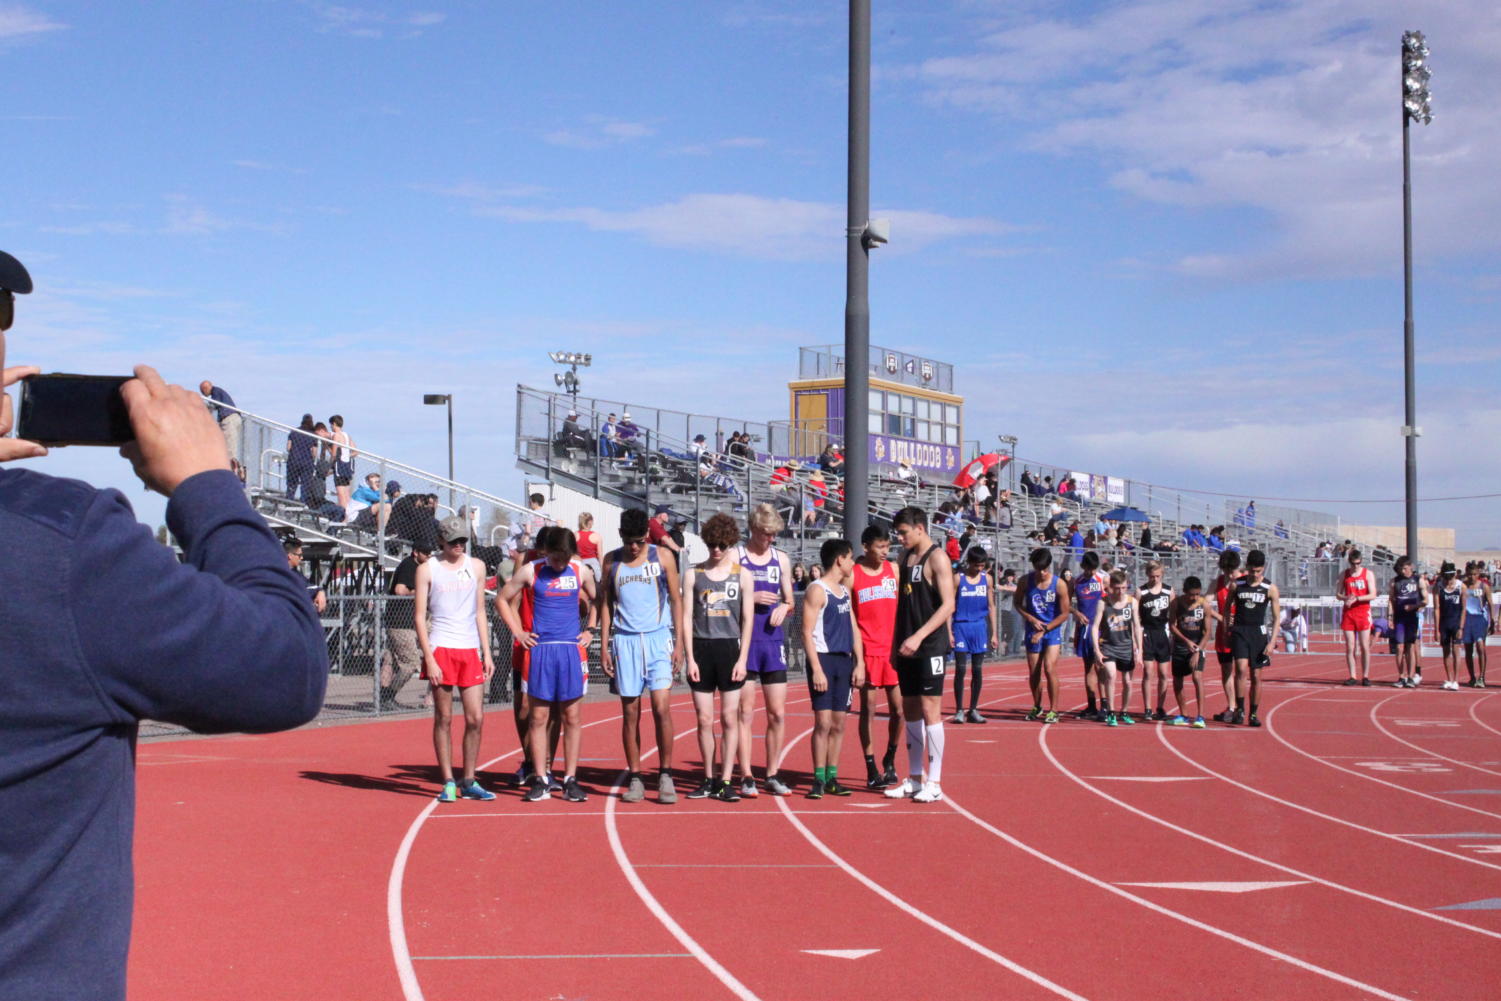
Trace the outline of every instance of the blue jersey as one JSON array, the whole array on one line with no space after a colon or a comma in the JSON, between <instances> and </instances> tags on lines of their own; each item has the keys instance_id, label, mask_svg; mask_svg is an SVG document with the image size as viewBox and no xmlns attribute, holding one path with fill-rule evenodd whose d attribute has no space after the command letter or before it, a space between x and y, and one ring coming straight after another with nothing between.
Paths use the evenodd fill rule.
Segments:
<instances>
[{"instance_id":1,"label":"blue jersey","mask_svg":"<svg viewBox=\"0 0 1501 1001\"><path fill-rule=\"evenodd\" d=\"M954 617L954 622L985 622L989 620L990 602L989 575L982 574L977 581L971 582L967 575L960 574L958 584Z\"/></svg>"},{"instance_id":2,"label":"blue jersey","mask_svg":"<svg viewBox=\"0 0 1501 1001\"><path fill-rule=\"evenodd\" d=\"M815 652L822 653L853 654L853 642L852 598L848 588L841 587L839 593L821 579L814 582L814 586L820 586L826 593L825 604L814 624L813 635Z\"/></svg>"},{"instance_id":3,"label":"blue jersey","mask_svg":"<svg viewBox=\"0 0 1501 1001\"><path fill-rule=\"evenodd\" d=\"M1026 611L1046 626L1058 615L1058 588L1059 578L1055 575L1051 576L1048 584L1044 588L1035 585L1036 572L1027 574L1023 581L1024 598L1023 603Z\"/></svg>"},{"instance_id":4,"label":"blue jersey","mask_svg":"<svg viewBox=\"0 0 1501 1001\"><path fill-rule=\"evenodd\" d=\"M612 567L610 584L613 592L612 629L619 633L648 633L672 626L671 605L667 580L656 546L648 546L646 560L641 565L632 567L624 564L622 550L617 550L611 554Z\"/></svg>"},{"instance_id":5,"label":"blue jersey","mask_svg":"<svg viewBox=\"0 0 1501 1001\"><path fill-rule=\"evenodd\" d=\"M537 635L539 643L576 643L580 628L580 565L572 561L562 570L554 569L545 558L533 562L535 578L533 585L533 611L532 632Z\"/></svg>"},{"instance_id":6,"label":"blue jersey","mask_svg":"<svg viewBox=\"0 0 1501 1001\"><path fill-rule=\"evenodd\" d=\"M1100 573L1097 571L1077 580L1074 586L1075 609L1083 615L1086 623L1092 623L1095 611L1103 597L1105 582Z\"/></svg>"}]
</instances>

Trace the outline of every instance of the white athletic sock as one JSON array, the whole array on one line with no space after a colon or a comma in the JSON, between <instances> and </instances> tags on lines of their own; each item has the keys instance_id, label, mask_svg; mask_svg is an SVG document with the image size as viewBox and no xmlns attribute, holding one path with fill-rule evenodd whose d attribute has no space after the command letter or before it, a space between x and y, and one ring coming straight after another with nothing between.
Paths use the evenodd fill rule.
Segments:
<instances>
[{"instance_id":1,"label":"white athletic sock","mask_svg":"<svg viewBox=\"0 0 1501 1001\"><path fill-rule=\"evenodd\" d=\"M916 778L923 773L924 749L925 740L924 725L921 721L908 721L905 725L909 767L909 777Z\"/></svg>"},{"instance_id":2,"label":"white athletic sock","mask_svg":"<svg viewBox=\"0 0 1501 1001\"><path fill-rule=\"evenodd\" d=\"M926 726L926 736L928 760L925 776L926 781L936 784L941 783L942 761L945 743L944 724L941 722Z\"/></svg>"}]
</instances>

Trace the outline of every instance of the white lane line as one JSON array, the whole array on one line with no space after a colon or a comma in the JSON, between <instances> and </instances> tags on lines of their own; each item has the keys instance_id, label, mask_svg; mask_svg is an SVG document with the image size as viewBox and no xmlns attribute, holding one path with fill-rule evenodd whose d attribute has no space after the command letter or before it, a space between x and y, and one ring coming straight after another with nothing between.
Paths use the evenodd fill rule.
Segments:
<instances>
[{"instance_id":1,"label":"white lane line","mask_svg":"<svg viewBox=\"0 0 1501 1001\"><path fill-rule=\"evenodd\" d=\"M799 951L809 954L851 960L859 959L880 952L880 948L866 948L862 949L804 949Z\"/></svg>"},{"instance_id":2,"label":"white lane line","mask_svg":"<svg viewBox=\"0 0 1501 1001\"><path fill-rule=\"evenodd\" d=\"M691 953L632 953L628 954L531 954L495 955L416 956L412 958L419 961L484 960L557 960L624 959L640 958L647 959L676 958L692 958Z\"/></svg>"},{"instance_id":3,"label":"white lane line","mask_svg":"<svg viewBox=\"0 0 1501 1001\"><path fill-rule=\"evenodd\" d=\"M1121 882L1116 885L1150 888L1172 889L1201 892L1212 892L1237 894L1297 886L1310 885L1305 879L1295 881L1219 881L1197 882Z\"/></svg>"},{"instance_id":4,"label":"white lane line","mask_svg":"<svg viewBox=\"0 0 1501 1001\"><path fill-rule=\"evenodd\" d=\"M748 809L726 806L721 809L715 804L702 811L693 809L677 810L667 807L660 809L621 811L618 816L634 819L675 817L680 820L687 818L717 818L755 816L778 816L780 811L773 809ZM564 819L572 817L604 816L608 810L575 810L558 808L552 809L543 808L535 812L494 812L476 811L459 814L440 813L430 819L437 820L457 820L483 818L520 819ZM865 809L887 806L888 804L856 804L850 808L792 809L793 813L819 815L839 814L866 815ZM891 811L899 813L932 813L921 808Z\"/></svg>"},{"instance_id":5,"label":"white lane line","mask_svg":"<svg viewBox=\"0 0 1501 1001\"><path fill-rule=\"evenodd\" d=\"M1212 769L1189 756L1167 738L1164 730L1159 729L1157 734L1160 742L1173 753L1190 765L1223 782L1271 801L1303 812L1327 821L1345 826L1379 837L1469 863L1501 871L1501 865L1484 861L1470 856L1444 850L1435 846L1407 840L1407 836L1393 834L1371 828L1353 821L1327 814L1305 805L1287 800L1245 783ZM1294 696L1289 702L1305 696Z\"/></svg>"},{"instance_id":6,"label":"white lane line","mask_svg":"<svg viewBox=\"0 0 1501 1001\"><path fill-rule=\"evenodd\" d=\"M1117 798L1090 784L1057 759L1048 745L1045 729L1039 736L1039 746L1046 757L1064 776L1098 796L1132 813L1168 829L1248 860L1288 874L1362 899L1500 940L1501 933L1435 914L1428 910L1412 906L1320 877L1237 848L1181 826Z\"/></svg>"},{"instance_id":7,"label":"white lane line","mask_svg":"<svg viewBox=\"0 0 1501 1001\"><path fill-rule=\"evenodd\" d=\"M822 863L797 864L791 863L706 863L700 864L678 863L650 864L646 863L634 863L635 869L794 869L833 868L832 864Z\"/></svg>"},{"instance_id":8,"label":"white lane line","mask_svg":"<svg viewBox=\"0 0 1501 1001\"><path fill-rule=\"evenodd\" d=\"M1501 736L1501 730L1494 727L1480 719L1477 709L1480 704L1497 696L1493 693L1471 701L1468 712L1470 716L1483 728Z\"/></svg>"},{"instance_id":9,"label":"white lane line","mask_svg":"<svg viewBox=\"0 0 1501 1001\"><path fill-rule=\"evenodd\" d=\"M1118 781L1152 783L1182 782L1189 781L1200 781L1207 780L1202 776L1089 776L1090 779L1101 781ZM1158 731L1159 735L1164 731L1159 727Z\"/></svg>"},{"instance_id":10,"label":"white lane line","mask_svg":"<svg viewBox=\"0 0 1501 1001\"><path fill-rule=\"evenodd\" d=\"M1378 714L1380 708L1400 696L1394 695L1373 705L1369 714L1371 721L1381 733L1393 740L1415 750L1428 753L1441 760L1490 775L1501 776L1501 771L1497 771L1444 755L1421 746L1398 736L1387 728L1381 721Z\"/></svg>"}]
</instances>

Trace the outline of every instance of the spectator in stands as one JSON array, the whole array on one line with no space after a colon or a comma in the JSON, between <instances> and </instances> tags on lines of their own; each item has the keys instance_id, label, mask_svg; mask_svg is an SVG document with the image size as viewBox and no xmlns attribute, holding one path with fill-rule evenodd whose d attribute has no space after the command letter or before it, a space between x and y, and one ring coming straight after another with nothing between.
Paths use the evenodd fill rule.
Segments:
<instances>
[{"instance_id":1,"label":"spectator in stands","mask_svg":"<svg viewBox=\"0 0 1501 1001\"><path fill-rule=\"evenodd\" d=\"M1062 480L1059 485L1058 494L1073 499L1077 497L1077 484L1074 478L1070 475Z\"/></svg>"},{"instance_id":2,"label":"spectator in stands","mask_svg":"<svg viewBox=\"0 0 1501 1001\"><path fill-rule=\"evenodd\" d=\"M1142 530L1139 537L1138 542L1139 547L1145 551L1150 551L1154 550L1153 541L1153 537L1150 525L1146 525Z\"/></svg>"},{"instance_id":3,"label":"spectator in stands","mask_svg":"<svg viewBox=\"0 0 1501 1001\"><path fill-rule=\"evenodd\" d=\"M558 439L558 444L561 450L578 449L588 451L590 444L590 436L580 425L580 415L576 412L570 412L564 419Z\"/></svg>"},{"instance_id":4,"label":"spectator in stands","mask_svg":"<svg viewBox=\"0 0 1501 1001\"><path fill-rule=\"evenodd\" d=\"M1011 529L1014 524L1014 514L1011 503L1013 493L1008 489L1003 489L999 493L995 503L995 511L994 522L1000 529Z\"/></svg>"},{"instance_id":5,"label":"spectator in stands","mask_svg":"<svg viewBox=\"0 0 1501 1001\"><path fill-rule=\"evenodd\" d=\"M311 414L304 414L297 430L290 432L287 439L285 464L286 472L287 498L307 502L307 490L316 468L320 443L315 434L315 424Z\"/></svg>"},{"instance_id":6,"label":"spectator in stands","mask_svg":"<svg viewBox=\"0 0 1501 1001\"><path fill-rule=\"evenodd\" d=\"M825 510L828 497L828 488L822 471L814 470L809 477L807 492L808 502L805 506L805 514L808 524L815 526L821 526L828 521Z\"/></svg>"},{"instance_id":7,"label":"spectator in stands","mask_svg":"<svg viewBox=\"0 0 1501 1001\"><path fill-rule=\"evenodd\" d=\"M1051 476L1045 476L1043 480L1042 491L1043 495L1056 495L1057 492Z\"/></svg>"},{"instance_id":8,"label":"spectator in stands","mask_svg":"<svg viewBox=\"0 0 1501 1001\"><path fill-rule=\"evenodd\" d=\"M1051 545L1055 544L1060 541L1060 533L1057 526L1057 522L1049 520L1045 525L1041 535L1041 540ZM1034 531L1031 535L1037 535Z\"/></svg>"},{"instance_id":9,"label":"spectator in stands","mask_svg":"<svg viewBox=\"0 0 1501 1001\"><path fill-rule=\"evenodd\" d=\"M430 552L436 549L437 529L435 516L436 506L436 496L427 494L403 494L396 499L391 508L388 527L392 535L413 545L426 544Z\"/></svg>"},{"instance_id":10,"label":"spectator in stands","mask_svg":"<svg viewBox=\"0 0 1501 1001\"><path fill-rule=\"evenodd\" d=\"M671 518L671 508L667 505L659 505L655 508L653 516L648 525L648 539L651 544L665 547L676 555L681 553L683 547L681 543L674 540L669 529L668 524Z\"/></svg>"},{"instance_id":11,"label":"spectator in stands","mask_svg":"<svg viewBox=\"0 0 1501 1001\"><path fill-rule=\"evenodd\" d=\"M1038 485L1029 470L1024 468L1019 481L1019 486L1024 495L1031 496L1039 496Z\"/></svg>"},{"instance_id":12,"label":"spectator in stands","mask_svg":"<svg viewBox=\"0 0 1501 1001\"><path fill-rule=\"evenodd\" d=\"M904 485L918 485L918 478L916 473L912 466L905 460L898 461L896 475L897 479Z\"/></svg>"},{"instance_id":13,"label":"spectator in stands","mask_svg":"<svg viewBox=\"0 0 1501 1001\"><path fill-rule=\"evenodd\" d=\"M1209 530L1209 532L1206 542L1206 547L1211 550L1216 551L1224 551L1226 548L1224 540L1224 525L1219 525Z\"/></svg>"},{"instance_id":14,"label":"spectator in stands","mask_svg":"<svg viewBox=\"0 0 1501 1001\"><path fill-rule=\"evenodd\" d=\"M344 420L340 414L329 417L332 466L337 503L342 508L348 510L354 476L354 460L357 454L352 439L344 430Z\"/></svg>"},{"instance_id":15,"label":"spectator in stands","mask_svg":"<svg viewBox=\"0 0 1501 1001\"><path fill-rule=\"evenodd\" d=\"M624 455L629 459L633 459L641 455L646 446L644 432L633 420L630 412L623 412L616 434L616 442Z\"/></svg>"},{"instance_id":16,"label":"spectator in stands","mask_svg":"<svg viewBox=\"0 0 1501 1001\"><path fill-rule=\"evenodd\" d=\"M283 548L288 568L293 572L306 579L302 571L303 557L303 545L296 536L287 536L283 542ZM307 580L306 587L310 602L319 615L323 614L327 607L327 597L324 587L311 580Z\"/></svg>"},{"instance_id":17,"label":"spectator in stands","mask_svg":"<svg viewBox=\"0 0 1501 1001\"><path fill-rule=\"evenodd\" d=\"M1254 500L1248 500L1245 510L1245 527L1254 529L1256 524L1256 510Z\"/></svg>"},{"instance_id":18,"label":"spectator in stands","mask_svg":"<svg viewBox=\"0 0 1501 1001\"><path fill-rule=\"evenodd\" d=\"M601 580L601 568L600 551L601 539L598 533L593 530L594 518L591 512L583 512L578 515L577 550L579 561L593 572L596 580Z\"/></svg>"},{"instance_id":19,"label":"spectator in stands","mask_svg":"<svg viewBox=\"0 0 1501 1001\"><path fill-rule=\"evenodd\" d=\"M809 579L808 573L806 567L800 563L796 563L791 566L792 576L792 584L794 591L802 591L806 589Z\"/></svg>"},{"instance_id":20,"label":"spectator in stands","mask_svg":"<svg viewBox=\"0 0 1501 1001\"><path fill-rule=\"evenodd\" d=\"M1068 568L1070 559L1075 560L1081 560L1085 549L1085 539L1078 522L1074 521L1069 527L1069 536L1068 540L1069 546L1068 558L1064 562L1064 570Z\"/></svg>"},{"instance_id":21,"label":"spectator in stands","mask_svg":"<svg viewBox=\"0 0 1501 1001\"><path fill-rule=\"evenodd\" d=\"M358 522L356 528L374 524L377 513L384 521L385 509L381 487L381 479L379 473L366 474L362 485L353 491L349 503L345 505L345 522Z\"/></svg>"},{"instance_id":22,"label":"spectator in stands","mask_svg":"<svg viewBox=\"0 0 1501 1001\"><path fill-rule=\"evenodd\" d=\"M1275 538L1284 539L1290 539L1290 534L1283 520L1279 519L1275 524L1273 533Z\"/></svg>"},{"instance_id":23,"label":"spectator in stands","mask_svg":"<svg viewBox=\"0 0 1501 1001\"><path fill-rule=\"evenodd\" d=\"M1098 515L1094 527L1094 532L1097 537L1102 537L1111 532L1111 525L1104 520L1102 515Z\"/></svg>"},{"instance_id":24,"label":"spectator in stands","mask_svg":"<svg viewBox=\"0 0 1501 1001\"><path fill-rule=\"evenodd\" d=\"M796 460L788 460L777 465L769 478L770 489L775 493L784 493L789 489L793 476L793 472L797 465Z\"/></svg>"},{"instance_id":25,"label":"spectator in stands","mask_svg":"<svg viewBox=\"0 0 1501 1001\"><path fill-rule=\"evenodd\" d=\"M243 418L237 410L227 408L235 408L235 402L228 392L205 379L200 385L200 394L209 399L208 408L214 416L225 439L231 462L231 468L243 481L244 475L244 466L241 460L243 433Z\"/></svg>"},{"instance_id":26,"label":"spectator in stands","mask_svg":"<svg viewBox=\"0 0 1501 1001\"><path fill-rule=\"evenodd\" d=\"M693 440L689 445L689 452L695 459L701 459L709 451L704 434L699 434L694 436Z\"/></svg>"},{"instance_id":27,"label":"spectator in stands","mask_svg":"<svg viewBox=\"0 0 1501 1001\"><path fill-rule=\"evenodd\" d=\"M606 458L616 458L620 453L617 440L618 436L618 422L617 415L613 412L608 414L605 422L600 431L599 444L600 455Z\"/></svg>"},{"instance_id":28,"label":"spectator in stands","mask_svg":"<svg viewBox=\"0 0 1501 1001\"><path fill-rule=\"evenodd\" d=\"M999 658L1018 656L1022 650L1023 622L1015 607L1014 597L1018 586L1016 571L997 566L998 581L997 586L1000 615L1001 635L998 639L1000 649Z\"/></svg>"},{"instance_id":29,"label":"spectator in stands","mask_svg":"<svg viewBox=\"0 0 1501 1001\"><path fill-rule=\"evenodd\" d=\"M844 467L844 459L838 445L831 441L824 448L818 458L819 467L822 472L835 475L842 475Z\"/></svg>"},{"instance_id":30,"label":"spectator in stands","mask_svg":"<svg viewBox=\"0 0 1501 1001\"><path fill-rule=\"evenodd\" d=\"M399 563L391 580L388 595L397 600L389 600L385 606L386 643L382 654L380 707L384 712L405 708L396 699L401 690L423 664L416 637L412 597L416 589L416 570L431 557L432 543L424 541L413 544L412 552Z\"/></svg>"},{"instance_id":31,"label":"spectator in stands","mask_svg":"<svg viewBox=\"0 0 1501 1001\"><path fill-rule=\"evenodd\" d=\"M511 559L516 562L529 546L523 543L535 540L539 529L554 522L542 510L546 502L545 495L535 492L528 496L528 505L531 515L520 517L513 516L507 538L507 549L511 555Z\"/></svg>"}]
</instances>

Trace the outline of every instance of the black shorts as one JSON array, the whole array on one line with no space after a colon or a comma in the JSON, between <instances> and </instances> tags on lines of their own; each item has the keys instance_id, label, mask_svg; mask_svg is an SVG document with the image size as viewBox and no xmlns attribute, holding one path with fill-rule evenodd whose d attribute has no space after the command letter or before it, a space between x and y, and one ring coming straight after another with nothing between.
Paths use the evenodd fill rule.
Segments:
<instances>
[{"instance_id":1,"label":"black shorts","mask_svg":"<svg viewBox=\"0 0 1501 1001\"><path fill-rule=\"evenodd\" d=\"M788 675L785 669L773 671L765 671L748 674L747 680L753 680L762 685L777 684L786 684L788 680Z\"/></svg>"},{"instance_id":2,"label":"black shorts","mask_svg":"<svg viewBox=\"0 0 1501 1001\"><path fill-rule=\"evenodd\" d=\"M1106 650L1101 658L1103 662L1113 663L1116 671L1120 673L1133 673L1137 665L1132 654L1128 654L1124 656L1114 656Z\"/></svg>"},{"instance_id":3,"label":"black shorts","mask_svg":"<svg viewBox=\"0 0 1501 1001\"><path fill-rule=\"evenodd\" d=\"M1216 654L1219 665L1223 668L1232 666L1234 661L1234 656L1232 650L1220 650L1216 647Z\"/></svg>"},{"instance_id":4,"label":"black shorts","mask_svg":"<svg viewBox=\"0 0 1501 1001\"><path fill-rule=\"evenodd\" d=\"M1270 637L1264 626L1236 626L1231 629L1231 643L1232 655L1235 660L1248 660L1253 668L1265 667L1269 662L1267 655L1267 648L1270 641Z\"/></svg>"},{"instance_id":5,"label":"black shorts","mask_svg":"<svg viewBox=\"0 0 1501 1001\"><path fill-rule=\"evenodd\" d=\"M1142 658L1144 662L1166 663L1172 658L1172 642L1169 633L1165 630L1143 630L1143 653Z\"/></svg>"},{"instance_id":6,"label":"black shorts","mask_svg":"<svg viewBox=\"0 0 1501 1001\"><path fill-rule=\"evenodd\" d=\"M353 476L351 475L336 475L334 477L334 482L336 486L348 486L352 484Z\"/></svg>"},{"instance_id":7,"label":"black shorts","mask_svg":"<svg viewBox=\"0 0 1501 1001\"><path fill-rule=\"evenodd\" d=\"M693 639L693 655L699 674L699 681L688 680L690 689L695 692L706 693L731 691L740 689L745 681L731 681L734 667L739 658L740 646L738 639Z\"/></svg>"},{"instance_id":8,"label":"black shorts","mask_svg":"<svg viewBox=\"0 0 1501 1001\"><path fill-rule=\"evenodd\" d=\"M1202 672L1205 658L1202 650L1196 654L1184 647L1175 645L1172 657L1172 673L1175 678L1185 678L1196 672Z\"/></svg>"},{"instance_id":9,"label":"black shorts","mask_svg":"<svg viewBox=\"0 0 1501 1001\"><path fill-rule=\"evenodd\" d=\"M826 682L825 690L821 692L814 690L812 682L813 677L811 666L808 672L808 684L812 707L815 712L827 710L839 712L849 712L852 695L852 681L854 661L853 654L841 653L819 653L818 657Z\"/></svg>"},{"instance_id":10,"label":"black shorts","mask_svg":"<svg viewBox=\"0 0 1501 1001\"><path fill-rule=\"evenodd\" d=\"M1460 643L1460 626L1456 623L1451 625L1441 625L1439 632L1440 644L1442 649L1445 654L1449 653L1454 647Z\"/></svg>"},{"instance_id":11,"label":"black shorts","mask_svg":"<svg viewBox=\"0 0 1501 1001\"><path fill-rule=\"evenodd\" d=\"M900 693L904 696L942 696L945 690L946 658L942 653L926 657L894 657L893 661L897 674Z\"/></svg>"}]
</instances>

